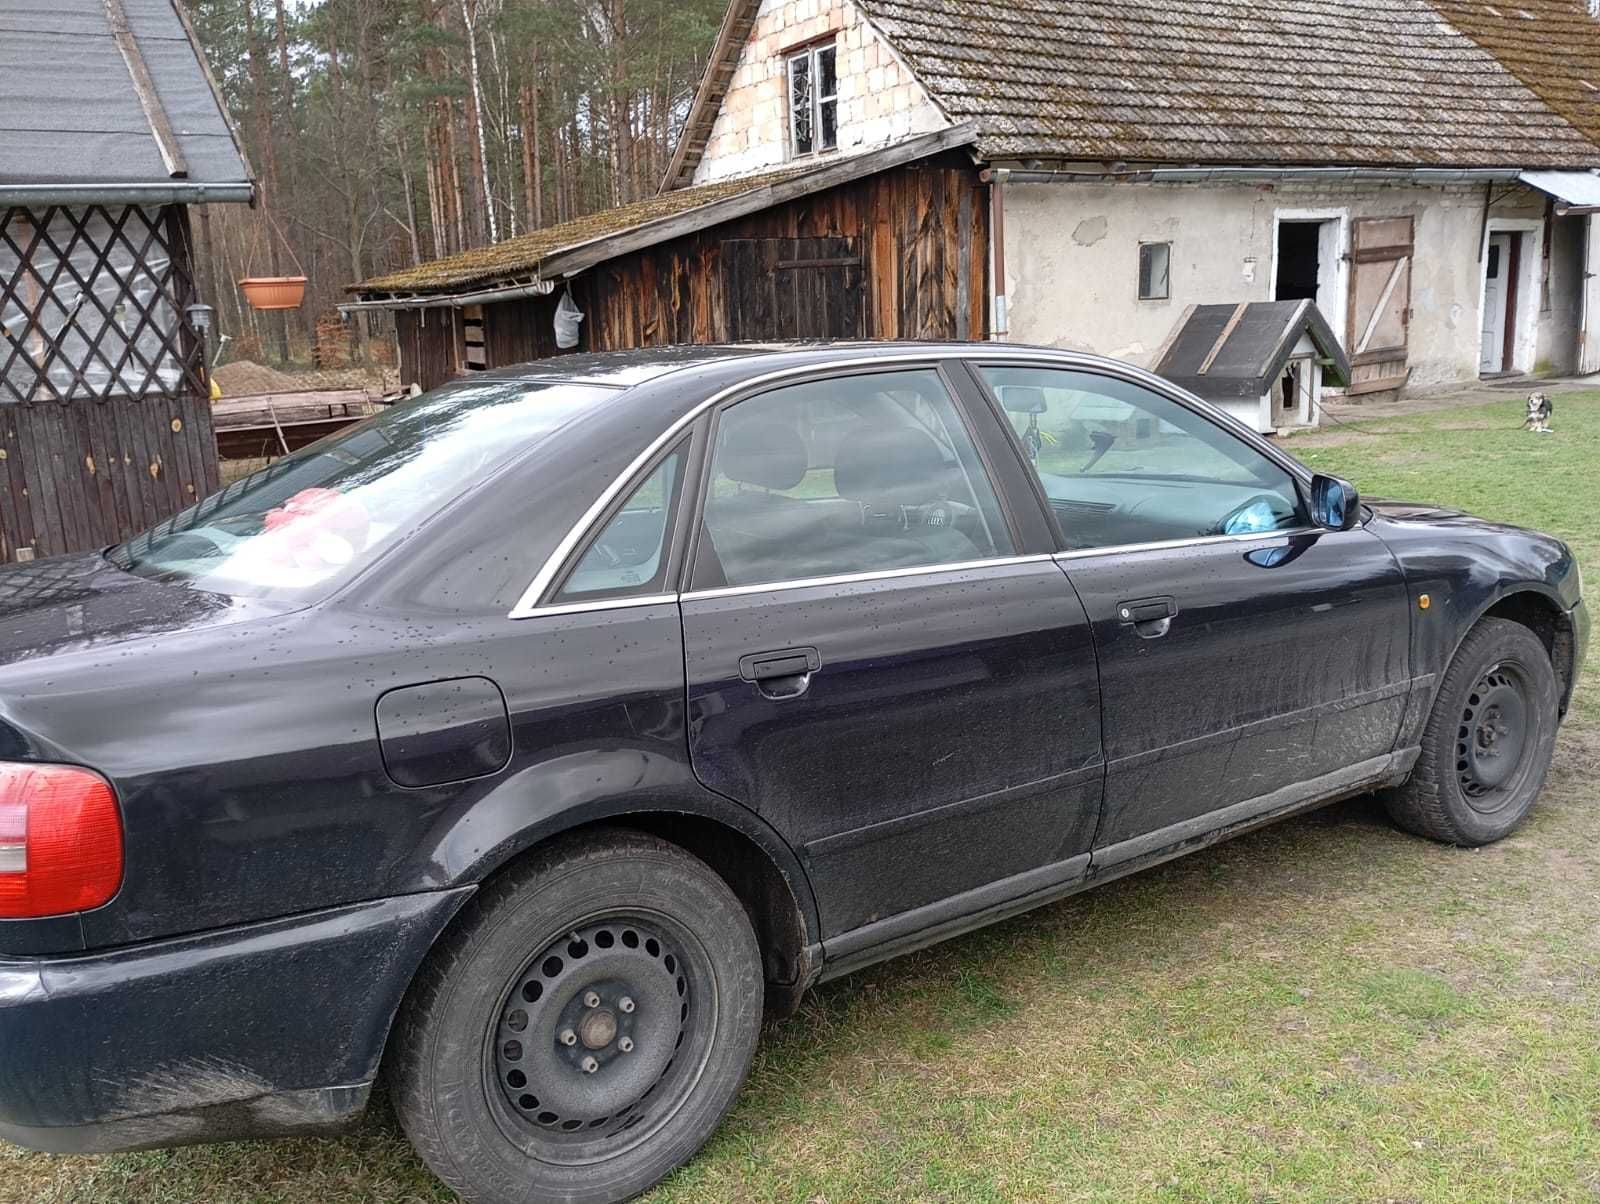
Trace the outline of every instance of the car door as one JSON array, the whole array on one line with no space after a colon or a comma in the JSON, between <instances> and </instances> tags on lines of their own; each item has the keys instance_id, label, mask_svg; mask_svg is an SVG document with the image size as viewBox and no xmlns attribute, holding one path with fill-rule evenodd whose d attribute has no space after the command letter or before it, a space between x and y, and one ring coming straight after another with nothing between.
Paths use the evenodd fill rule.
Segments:
<instances>
[{"instance_id":1,"label":"car door","mask_svg":"<svg viewBox=\"0 0 1600 1204\"><path fill-rule=\"evenodd\" d=\"M1107 374L1053 367L994 364L977 369L1014 431L1060 529L1064 550L1057 559L1093 625L1100 668L1107 778L1094 864L1110 865L1161 849L1222 823L1264 814L1380 773L1395 745L1409 689L1409 604L1400 568L1382 541L1362 528L1334 532L1311 525L1297 477L1279 460L1232 426L1148 384Z\"/></svg>"},{"instance_id":2,"label":"car door","mask_svg":"<svg viewBox=\"0 0 1600 1204\"><path fill-rule=\"evenodd\" d=\"M681 596L692 764L702 784L760 812L799 850L811 876L826 938L855 930L863 948L889 933L876 920L906 931L1082 875L1098 818L1102 777L1096 672L1088 619L1051 559L1049 528L1000 424L985 405L978 414L989 428L974 430L940 367L917 364L826 373L749 395L719 411L701 495L691 587ZM992 470L995 451L1026 506L1011 510Z\"/></svg>"}]
</instances>

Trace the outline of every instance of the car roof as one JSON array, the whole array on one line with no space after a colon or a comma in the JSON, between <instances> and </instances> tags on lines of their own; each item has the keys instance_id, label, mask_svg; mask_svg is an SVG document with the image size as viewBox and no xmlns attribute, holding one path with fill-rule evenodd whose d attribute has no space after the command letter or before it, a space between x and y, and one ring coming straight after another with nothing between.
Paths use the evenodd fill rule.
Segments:
<instances>
[{"instance_id":1,"label":"car roof","mask_svg":"<svg viewBox=\"0 0 1600 1204\"><path fill-rule=\"evenodd\" d=\"M922 341L912 342L807 340L740 344L675 346L570 354L474 373L472 379L493 379L539 381L559 380L627 388L647 383L679 371L720 366L734 369L729 375L738 376L742 366L753 376L776 368L828 362L846 352L854 358L876 354L901 356L922 351L981 353L996 346L990 343Z\"/></svg>"}]
</instances>

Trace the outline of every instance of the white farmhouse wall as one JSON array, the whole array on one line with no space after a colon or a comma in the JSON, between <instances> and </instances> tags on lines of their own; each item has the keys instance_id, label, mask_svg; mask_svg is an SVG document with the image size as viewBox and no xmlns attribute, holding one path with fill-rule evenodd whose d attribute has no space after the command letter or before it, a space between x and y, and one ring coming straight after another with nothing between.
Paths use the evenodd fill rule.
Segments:
<instances>
[{"instance_id":1,"label":"white farmhouse wall","mask_svg":"<svg viewBox=\"0 0 1600 1204\"><path fill-rule=\"evenodd\" d=\"M789 159L786 65L787 55L831 35L837 42L838 114L838 154L850 154L950 125L900 57L877 33L851 0L763 0L694 176L696 184L777 167Z\"/></svg>"},{"instance_id":2,"label":"white farmhouse wall","mask_svg":"<svg viewBox=\"0 0 1600 1204\"><path fill-rule=\"evenodd\" d=\"M1485 199L1484 188L1375 185L1013 184L1006 185L1006 260L1010 339L1116 356L1149 367L1189 304L1269 300L1273 291L1275 216L1279 211L1342 211L1350 218L1410 216L1416 218L1409 358L1413 388L1477 378L1480 344L1483 273L1480 251ZM1139 242L1171 242L1171 298L1157 302L1137 300ZM1543 218L1543 199L1530 192L1494 205L1495 218ZM1542 284L1538 258L1528 265L1532 284ZM1527 368L1532 368L1534 339L1527 335Z\"/></svg>"}]
</instances>

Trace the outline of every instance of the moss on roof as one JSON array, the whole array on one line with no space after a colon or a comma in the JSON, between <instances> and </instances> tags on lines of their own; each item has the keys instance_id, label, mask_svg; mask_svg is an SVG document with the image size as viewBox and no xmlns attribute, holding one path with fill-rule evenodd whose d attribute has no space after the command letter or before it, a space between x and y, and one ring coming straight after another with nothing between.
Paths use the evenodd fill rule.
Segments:
<instances>
[{"instance_id":1,"label":"moss on roof","mask_svg":"<svg viewBox=\"0 0 1600 1204\"><path fill-rule=\"evenodd\" d=\"M1593 15L1585 0L1520 0L1500 6L1476 0L1428 0L1435 10L1500 62L1528 88L1596 143L1600 143L1600 17Z\"/></svg>"},{"instance_id":2,"label":"moss on roof","mask_svg":"<svg viewBox=\"0 0 1600 1204\"><path fill-rule=\"evenodd\" d=\"M454 292L464 288L535 276L542 261L558 253L680 215L721 200L749 193L815 170L809 165L677 190L545 228L486 247L471 250L350 285L348 291L366 294L400 294Z\"/></svg>"}]
</instances>

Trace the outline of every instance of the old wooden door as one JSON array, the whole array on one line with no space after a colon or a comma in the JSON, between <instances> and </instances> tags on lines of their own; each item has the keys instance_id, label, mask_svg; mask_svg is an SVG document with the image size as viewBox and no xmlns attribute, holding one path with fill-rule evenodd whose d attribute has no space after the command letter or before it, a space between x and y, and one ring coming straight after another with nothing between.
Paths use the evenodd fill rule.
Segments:
<instances>
[{"instance_id":1,"label":"old wooden door","mask_svg":"<svg viewBox=\"0 0 1600 1204\"><path fill-rule=\"evenodd\" d=\"M728 339L733 342L791 339L858 338L865 336L861 256L855 239L841 237L728 239L720 247Z\"/></svg>"},{"instance_id":2,"label":"old wooden door","mask_svg":"<svg viewBox=\"0 0 1600 1204\"><path fill-rule=\"evenodd\" d=\"M1399 387L1406 382L1414 231L1412 217L1356 219L1353 223L1347 341L1352 369L1351 395Z\"/></svg>"}]
</instances>

